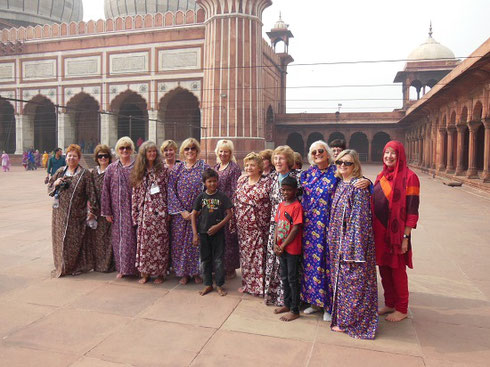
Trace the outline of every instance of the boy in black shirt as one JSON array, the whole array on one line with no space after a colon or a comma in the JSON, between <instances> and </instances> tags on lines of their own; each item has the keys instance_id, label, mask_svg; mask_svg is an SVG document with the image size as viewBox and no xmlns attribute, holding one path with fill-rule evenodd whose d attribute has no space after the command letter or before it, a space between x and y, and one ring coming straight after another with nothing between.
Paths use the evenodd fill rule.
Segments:
<instances>
[{"instance_id":1,"label":"boy in black shirt","mask_svg":"<svg viewBox=\"0 0 490 367\"><path fill-rule=\"evenodd\" d=\"M217 291L220 296L225 296L227 293L223 288L225 278L223 261L225 242L224 233L223 229L227 222L231 219L233 206L230 199L223 193L217 190L219 177L217 172L209 168L203 172L203 180L206 190L197 197L194 203L191 219L193 232L193 243L196 247L200 242L200 254L203 271L203 275L205 288L199 292L202 296L214 290L212 277L213 265L214 262L215 278L217 287ZM196 217L199 217L198 227L196 224Z\"/></svg>"}]
</instances>

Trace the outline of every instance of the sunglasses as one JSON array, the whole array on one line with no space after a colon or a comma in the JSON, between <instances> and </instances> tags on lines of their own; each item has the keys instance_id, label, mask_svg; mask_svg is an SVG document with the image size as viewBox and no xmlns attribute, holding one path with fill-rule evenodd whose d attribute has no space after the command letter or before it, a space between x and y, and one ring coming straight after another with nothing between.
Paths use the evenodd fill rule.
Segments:
<instances>
[{"instance_id":1,"label":"sunglasses","mask_svg":"<svg viewBox=\"0 0 490 367\"><path fill-rule=\"evenodd\" d=\"M102 158L108 159L110 156L107 154L101 154L97 155L98 160L99 159L104 159Z\"/></svg>"},{"instance_id":2,"label":"sunglasses","mask_svg":"<svg viewBox=\"0 0 490 367\"><path fill-rule=\"evenodd\" d=\"M317 150L313 150L311 153L313 156L318 154L322 154L326 151L323 149L319 149Z\"/></svg>"},{"instance_id":3,"label":"sunglasses","mask_svg":"<svg viewBox=\"0 0 490 367\"><path fill-rule=\"evenodd\" d=\"M133 149L129 146L121 146L123 147L119 147L119 150L124 151L122 150L127 150L129 151Z\"/></svg>"},{"instance_id":4,"label":"sunglasses","mask_svg":"<svg viewBox=\"0 0 490 367\"><path fill-rule=\"evenodd\" d=\"M198 149L194 146L190 146L192 147L188 147L184 148L184 151L195 151Z\"/></svg>"},{"instance_id":5,"label":"sunglasses","mask_svg":"<svg viewBox=\"0 0 490 367\"><path fill-rule=\"evenodd\" d=\"M343 160L339 160L335 161L335 164L339 166L344 165L347 167L349 167L355 164L353 163L355 162L341 161Z\"/></svg>"}]
</instances>

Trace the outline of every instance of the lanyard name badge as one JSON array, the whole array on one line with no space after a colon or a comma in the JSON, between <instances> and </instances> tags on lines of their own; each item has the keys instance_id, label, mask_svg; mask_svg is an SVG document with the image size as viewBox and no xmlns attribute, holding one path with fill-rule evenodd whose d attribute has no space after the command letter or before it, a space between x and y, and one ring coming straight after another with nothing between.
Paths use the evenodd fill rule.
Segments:
<instances>
[{"instance_id":1,"label":"lanyard name badge","mask_svg":"<svg viewBox=\"0 0 490 367\"><path fill-rule=\"evenodd\" d=\"M156 183L152 183L150 191L150 194L153 195L160 193L160 189L159 187Z\"/></svg>"}]
</instances>

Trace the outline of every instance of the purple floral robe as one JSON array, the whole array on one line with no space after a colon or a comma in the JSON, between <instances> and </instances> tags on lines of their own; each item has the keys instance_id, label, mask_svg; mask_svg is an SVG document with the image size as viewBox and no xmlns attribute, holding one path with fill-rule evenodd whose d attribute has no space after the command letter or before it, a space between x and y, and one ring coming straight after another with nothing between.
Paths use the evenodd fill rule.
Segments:
<instances>
[{"instance_id":1,"label":"purple floral robe","mask_svg":"<svg viewBox=\"0 0 490 367\"><path fill-rule=\"evenodd\" d=\"M185 162L177 163L170 172L168 188L168 199L169 213L171 216L171 255L172 265L176 275L180 277L187 276L194 276L200 274L199 253L199 247L192 244L193 235L191 221L183 218L180 213L184 211L191 213L194 201L203 190L202 176L204 169L210 168L203 160L199 160L192 168L185 168Z\"/></svg>"},{"instance_id":2,"label":"purple floral robe","mask_svg":"<svg viewBox=\"0 0 490 367\"><path fill-rule=\"evenodd\" d=\"M224 267L226 272L232 272L240 268L240 256L237 233L236 228L230 228L230 226L235 225L235 222L230 222L230 225L225 225L225 242ZM236 192L238 179L241 177L242 172L237 163L230 161L227 167L221 171L219 169L220 165L218 164L213 168L218 172L219 176L218 190L222 191L231 200Z\"/></svg>"},{"instance_id":3,"label":"purple floral robe","mask_svg":"<svg viewBox=\"0 0 490 367\"><path fill-rule=\"evenodd\" d=\"M333 286L332 317L332 326L338 326L353 338L374 339L377 327L378 318L377 311L377 287L375 246L372 225L371 198L368 190L355 188L352 183L340 181L338 185L333 199L328 234L328 243L330 252L331 272L331 282Z\"/></svg>"},{"instance_id":4,"label":"purple floral robe","mask_svg":"<svg viewBox=\"0 0 490 367\"><path fill-rule=\"evenodd\" d=\"M102 216L113 216L112 233L112 243L114 254L114 258L117 272L123 275L136 275L138 272L135 266L136 260L136 233L135 228L132 224L131 209L131 200L132 190L130 184L130 174L134 166L134 161L128 166L123 166L119 160L108 165L105 174L101 202L101 212Z\"/></svg>"}]
</instances>

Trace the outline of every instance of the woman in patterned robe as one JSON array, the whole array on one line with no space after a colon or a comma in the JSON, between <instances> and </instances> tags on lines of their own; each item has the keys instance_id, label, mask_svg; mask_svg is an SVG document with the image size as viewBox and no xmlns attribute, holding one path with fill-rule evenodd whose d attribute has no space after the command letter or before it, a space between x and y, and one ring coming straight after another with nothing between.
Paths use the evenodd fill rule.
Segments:
<instances>
[{"instance_id":1,"label":"woman in patterned robe","mask_svg":"<svg viewBox=\"0 0 490 367\"><path fill-rule=\"evenodd\" d=\"M281 189L281 182L285 177L290 176L298 180L298 188L300 188L300 171L291 169L294 165L294 151L288 146L278 146L274 151L272 155L272 159L276 170L270 174L271 184L270 194L271 208L271 216L266 255L265 285L264 296L264 300L267 305L283 306L283 292L281 284L279 259L274 252L274 236L276 225L274 218L278 208L279 204L283 201L283 197Z\"/></svg>"},{"instance_id":2,"label":"woman in patterned robe","mask_svg":"<svg viewBox=\"0 0 490 367\"><path fill-rule=\"evenodd\" d=\"M180 155L184 161L176 164L170 173L168 188L168 199L169 213L171 216L171 246L172 266L177 276L181 277L180 284L186 284L189 280L193 276L196 283L203 283L200 276L199 251L199 246L192 245L193 235L191 221L191 214L194 201L203 190L202 175L205 169L210 167L203 160L199 160L200 146L196 139L192 138L188 138L181 144L180 151Z\"/></svg>"},{"instance_id":3,"label":"woman in patterned robe","mask_svg":"<svg viewBox=\"0 0 490 367\"><path fill-rule=\"evenodd\" d=\"M136 266L142 277L139 283L143 284L147 282L150 276L156 276L154 283L159 284L163 282L169 266L169 220L167 202L168 170L163 165L162 159L155 143L147 140L140 147L131 179L133 187L132 196L132 215L133 225L137 226L137 241Z\"/></svg>"},{"instance_id":4,"label":"woman in patterned robe","mask_svg":"<svg viewBox=\"0 0 490 367\"><path fill-rule=\"evenodd\" d=\"M94 159L98 166L92 170L91 174L94 185L97 201L97 206L96 210L92 209L97 221L97 229L87 228L87 241L89 242L94 258L94 270L98 272L110 272L115 271L113 251L111 240L111 224L101 216L100 207L105 171L112 160L111 149L106 145L99 145L95 148Z\"/></svg>"},{"instance_id":5,"label":"woman in patterned robe","mask_svg":"<svg viewBox=\"0 0 490 367\"><path fill-rule=\"evenodd\" d=\"M307 170L302 172L300 180L303 189L302 204L304 211L303 246L303 276L301 284L301 300L310 305L304 312L308 314L324 310L323 321L330 321L332 289L330 281L330 266L329 251L327 243L327 236L332 198L337 184L337 179L335 175L336 169L330 149L325 141L316 141L309 148L308 159L311 165Z\"/></svg>"},{"instance_id":6,"label":"woman in patterned robe","mask_svg":"<svg viewBox=\"0 0 490 367\"><path fill-rule=\"evenodd\" d=\"M87 213L87 202L90 202L91 208L96 210L97 204L93 183L89 171L78 164L81 157L81 151L78 145L72 144L67 149L67 166L59 168L55 174L49 179L48 188L49 195L60 201L58 207L53 206L52 217L52 238L54 265L55 269L52 273L53 277L59 277L65 275L75 275L91 270L93 266L90 252L84 237L86 229Z\"/></svg>"},{"instance_id":7,"label":"woman in patterned robe","mask_svg":"<svg viewBox=\"0 0 490 367\"><path fill-rule=\"evenodd\" d=\"M214 168L218 173L219 177L218 185L218 189L226 195L231 201L237 188L237 182L242 173L240 168L236 162L234 155L234 146L231 140L220 140L217 144L215 151L217 159L217 163ZM237 235L234 221L230 221L229 225L225 225L225 243L224 264L227 280L236 277L236 269L240 269L240 254Z\"/></svg>"},{"instance_id":8,"label":"woman in patterned robe","mask_svg":"<svg viewBox=\"0 0 490 367\"><path fill-rule=\"evenodd\" d=\"M128 137L121 137L116 144L116 151L119 157L117 161L110 164L105 173L101 202L102 214L112 225L112 243L116 269L118 273L117 278L121 278L126 275L135 275L138 273L135 266L136 256L136 233L135 228L132 223L131 210L131 197L130 174L134 166L134 160L132 160L131 155L134 150L134 142Z\"/></svg>"},{"instance_id":9,"label":"woman in patterned robe","mask_svg":"<svg viewBox=\"0 0 490 367\"><path fill-rule=\"evenodd\" d=\"M271 205L269 195L271 180L267 177L262 175L263 164L262 159L257 153L250 153L244 159L245 173L246 175L239 178L233 201L235 209L235 222L237 227L240 251L240 257L242 281L242 286L238 291L242 293L247 293L258 296L264 296L265 251L269 233L269 229L271 217Z\"/></svg>"},{"instance_id":10,"label":"woman in patterned robe","mask_svg":"<svg viewBox=\"0 0 490 367\"><path fill-rule=\"evenodd\" d=\"M358 154L353 150L345 150L337 156L337 176L342 179L337 186L332 205L328 237L331 267L331 282L333 286L332 311L332 321L331 326L333 331L344 332L354 338L369 339L374 339L378 323L377 303L376 253L372 225L371 202L371 196L368 190L356 188L353 183L362 176Z\"/></svg>"}]
</instances>

